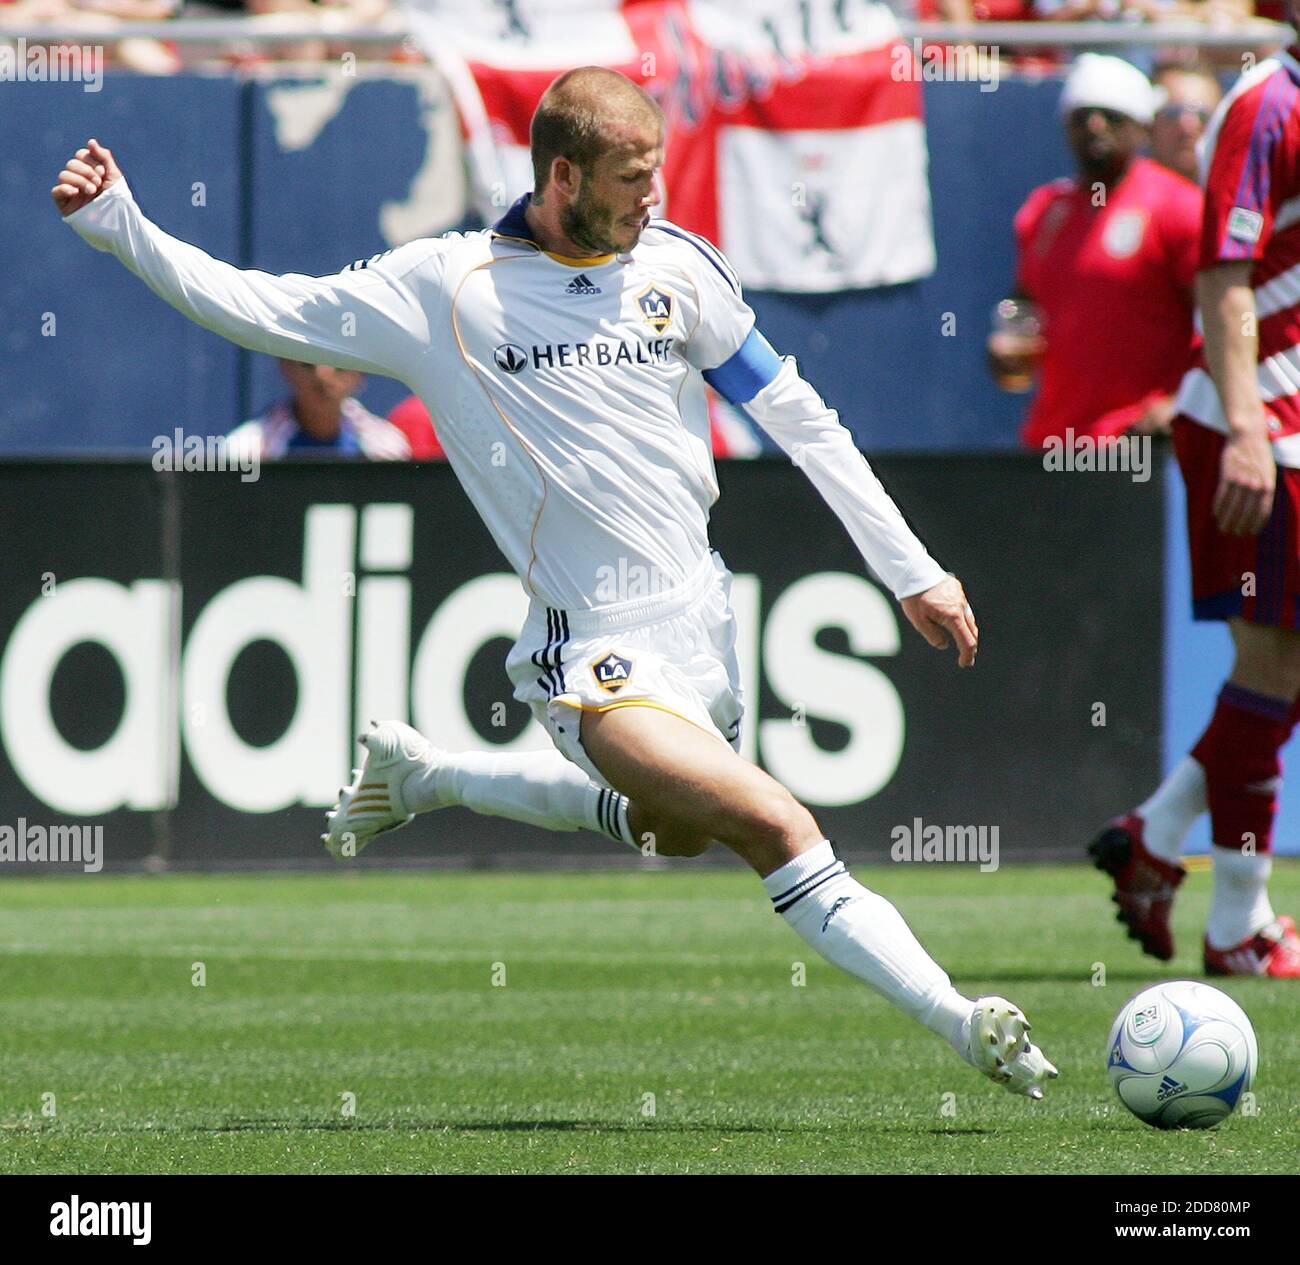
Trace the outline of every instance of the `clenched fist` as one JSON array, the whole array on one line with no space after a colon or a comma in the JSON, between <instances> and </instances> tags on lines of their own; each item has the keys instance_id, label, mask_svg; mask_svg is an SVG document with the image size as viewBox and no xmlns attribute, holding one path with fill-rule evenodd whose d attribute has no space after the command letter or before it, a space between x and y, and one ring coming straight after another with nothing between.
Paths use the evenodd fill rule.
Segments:
<instances>
[{"instance_id":1,"label":"clenched fist","mask_svg":"<svg viewBox=\"0 0 1300 1265\"><path fill-rule=\"evenodd\" d=\"M85 148L79 149L59 174L58 182L51 190L52 197L62 216L66 216L82 208L123 177L110 151L94 139L90 139Z\"/></svg>"}]
</instances>

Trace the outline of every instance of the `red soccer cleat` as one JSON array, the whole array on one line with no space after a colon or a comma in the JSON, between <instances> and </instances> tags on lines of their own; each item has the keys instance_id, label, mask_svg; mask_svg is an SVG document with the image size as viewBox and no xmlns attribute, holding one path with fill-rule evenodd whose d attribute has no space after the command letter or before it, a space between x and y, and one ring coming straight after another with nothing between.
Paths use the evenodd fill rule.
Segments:
<instances>
[{"instance_id":1,"label":"red soccer cleat","mask_svg":"<svg viewBox=\"0 0 1300 1265\"><path fill-rule=\"evenodd\" d=\"M1116 919L1127 927L1129 938L1139 941L1144 952L1166 962L1174 956L1174 946L1170 923L1170 913L1175 892L1185 875L1183 868L1150 854L1143 843L1143 820L1134 813L1113 822L1088 848L1096 867L1113 877L1116 888L1110 899L1119 907Z\"/></svg>"},{"instance_id":2,"label":"red soccer cleat","mask_svg":"<svg viewBox=\"0 0 1300 1265\"><path fill-rule=\"evenodd\" d=\"M1209 976L1241 975L1280 978L1300 978L1300 942L1294 918L1283 916L1234 948L1223 950L1213 949L1206 940L1204 947L1204 971Z\"/></svg>"}]
</instances>

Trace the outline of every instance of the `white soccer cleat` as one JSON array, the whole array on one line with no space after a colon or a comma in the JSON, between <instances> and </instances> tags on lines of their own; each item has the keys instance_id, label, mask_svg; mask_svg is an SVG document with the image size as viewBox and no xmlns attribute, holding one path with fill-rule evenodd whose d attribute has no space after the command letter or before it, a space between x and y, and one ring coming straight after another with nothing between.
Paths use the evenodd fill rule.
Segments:
<instances>
[{"instance_id":1,"label":"white soccer cleat","mask_svg":"<svg viewBox=\"0 0 1300 1265\"><path fill-rule=\"evenodd\" d=\"M416 731L404 723L392 721L378 724L372 720L370 731L359 736L358 741L368 750L362 768L353 771L354 783L340 791L338 804L326 817L328 829L321 837L328 851L338 860L354 857L377 835L407 825L415 815L407 811L401 793L403 781L414 770L426 767L439 753Z\"/></svg>"},{"instance_id":2,"label":"white soccer cleat","mask_svg":"<svg viewBox=\"0 0 1300 1265\"><path fill-rule=\"evenodd\" d=\"M1026 1036L1032 1027L1019 1009L1004 998L993 996L977 999L970 1021L967 1060L997 1083L1004 1085L1011 1092L1021 1094L1035 1100L1043 1098L1043 1083L1058 1076L1058 1070Z\"/></svg>"}]
</instances>

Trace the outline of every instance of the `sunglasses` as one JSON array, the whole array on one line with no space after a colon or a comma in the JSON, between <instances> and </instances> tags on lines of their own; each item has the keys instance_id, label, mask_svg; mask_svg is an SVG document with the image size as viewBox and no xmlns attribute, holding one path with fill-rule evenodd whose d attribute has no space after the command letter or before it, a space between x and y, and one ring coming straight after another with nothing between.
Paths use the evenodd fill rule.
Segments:
<instances>
[{"instance_id":1,"label":"sunglasses","mask_svg":"<svg viewBox=\"0 0 1300 1265\"><path fill-rule=\"evenodd\" d=\"M1185 105L1170 104L1163 107L1157 111L1156 117L1168 121L1177 121L1186 116L1193 116L1202 124L1206 124L1211 116L1211 111L1202 108Z\"/></svg>"},{"instance_id":2,"label":"sunglasses","mask_svg":"<svg viewBox=\"0 0 1300 1265\"><path fill-rule=\"evenodd\" d=\"M1117 111L1101 107L1083 106L1072 110L1069 115L1069 121L1076 126L1084 126L1091 115L1099 114L1110 127L1117 127L1126 122L1131 121L1127 115Z\"/></svg>"}]
</instances>

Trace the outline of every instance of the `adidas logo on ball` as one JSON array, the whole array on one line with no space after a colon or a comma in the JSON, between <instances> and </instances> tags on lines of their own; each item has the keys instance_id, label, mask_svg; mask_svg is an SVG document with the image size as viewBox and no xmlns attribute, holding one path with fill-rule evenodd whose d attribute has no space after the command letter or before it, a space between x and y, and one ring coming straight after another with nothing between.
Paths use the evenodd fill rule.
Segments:
<instances>
[{"instance_id":1,"label":"adidas logo on ball","mask_svg":"<svg viewBox=\"0 0 1300 1265\"><path fill-rule=\"evenodd\" d=\"M1162 1102L1167 1100L1186 1090L1187 1086L1166 1074L1162 1079L1156 1095L1157 1099Z\"/></svg>"}]
</instances>

